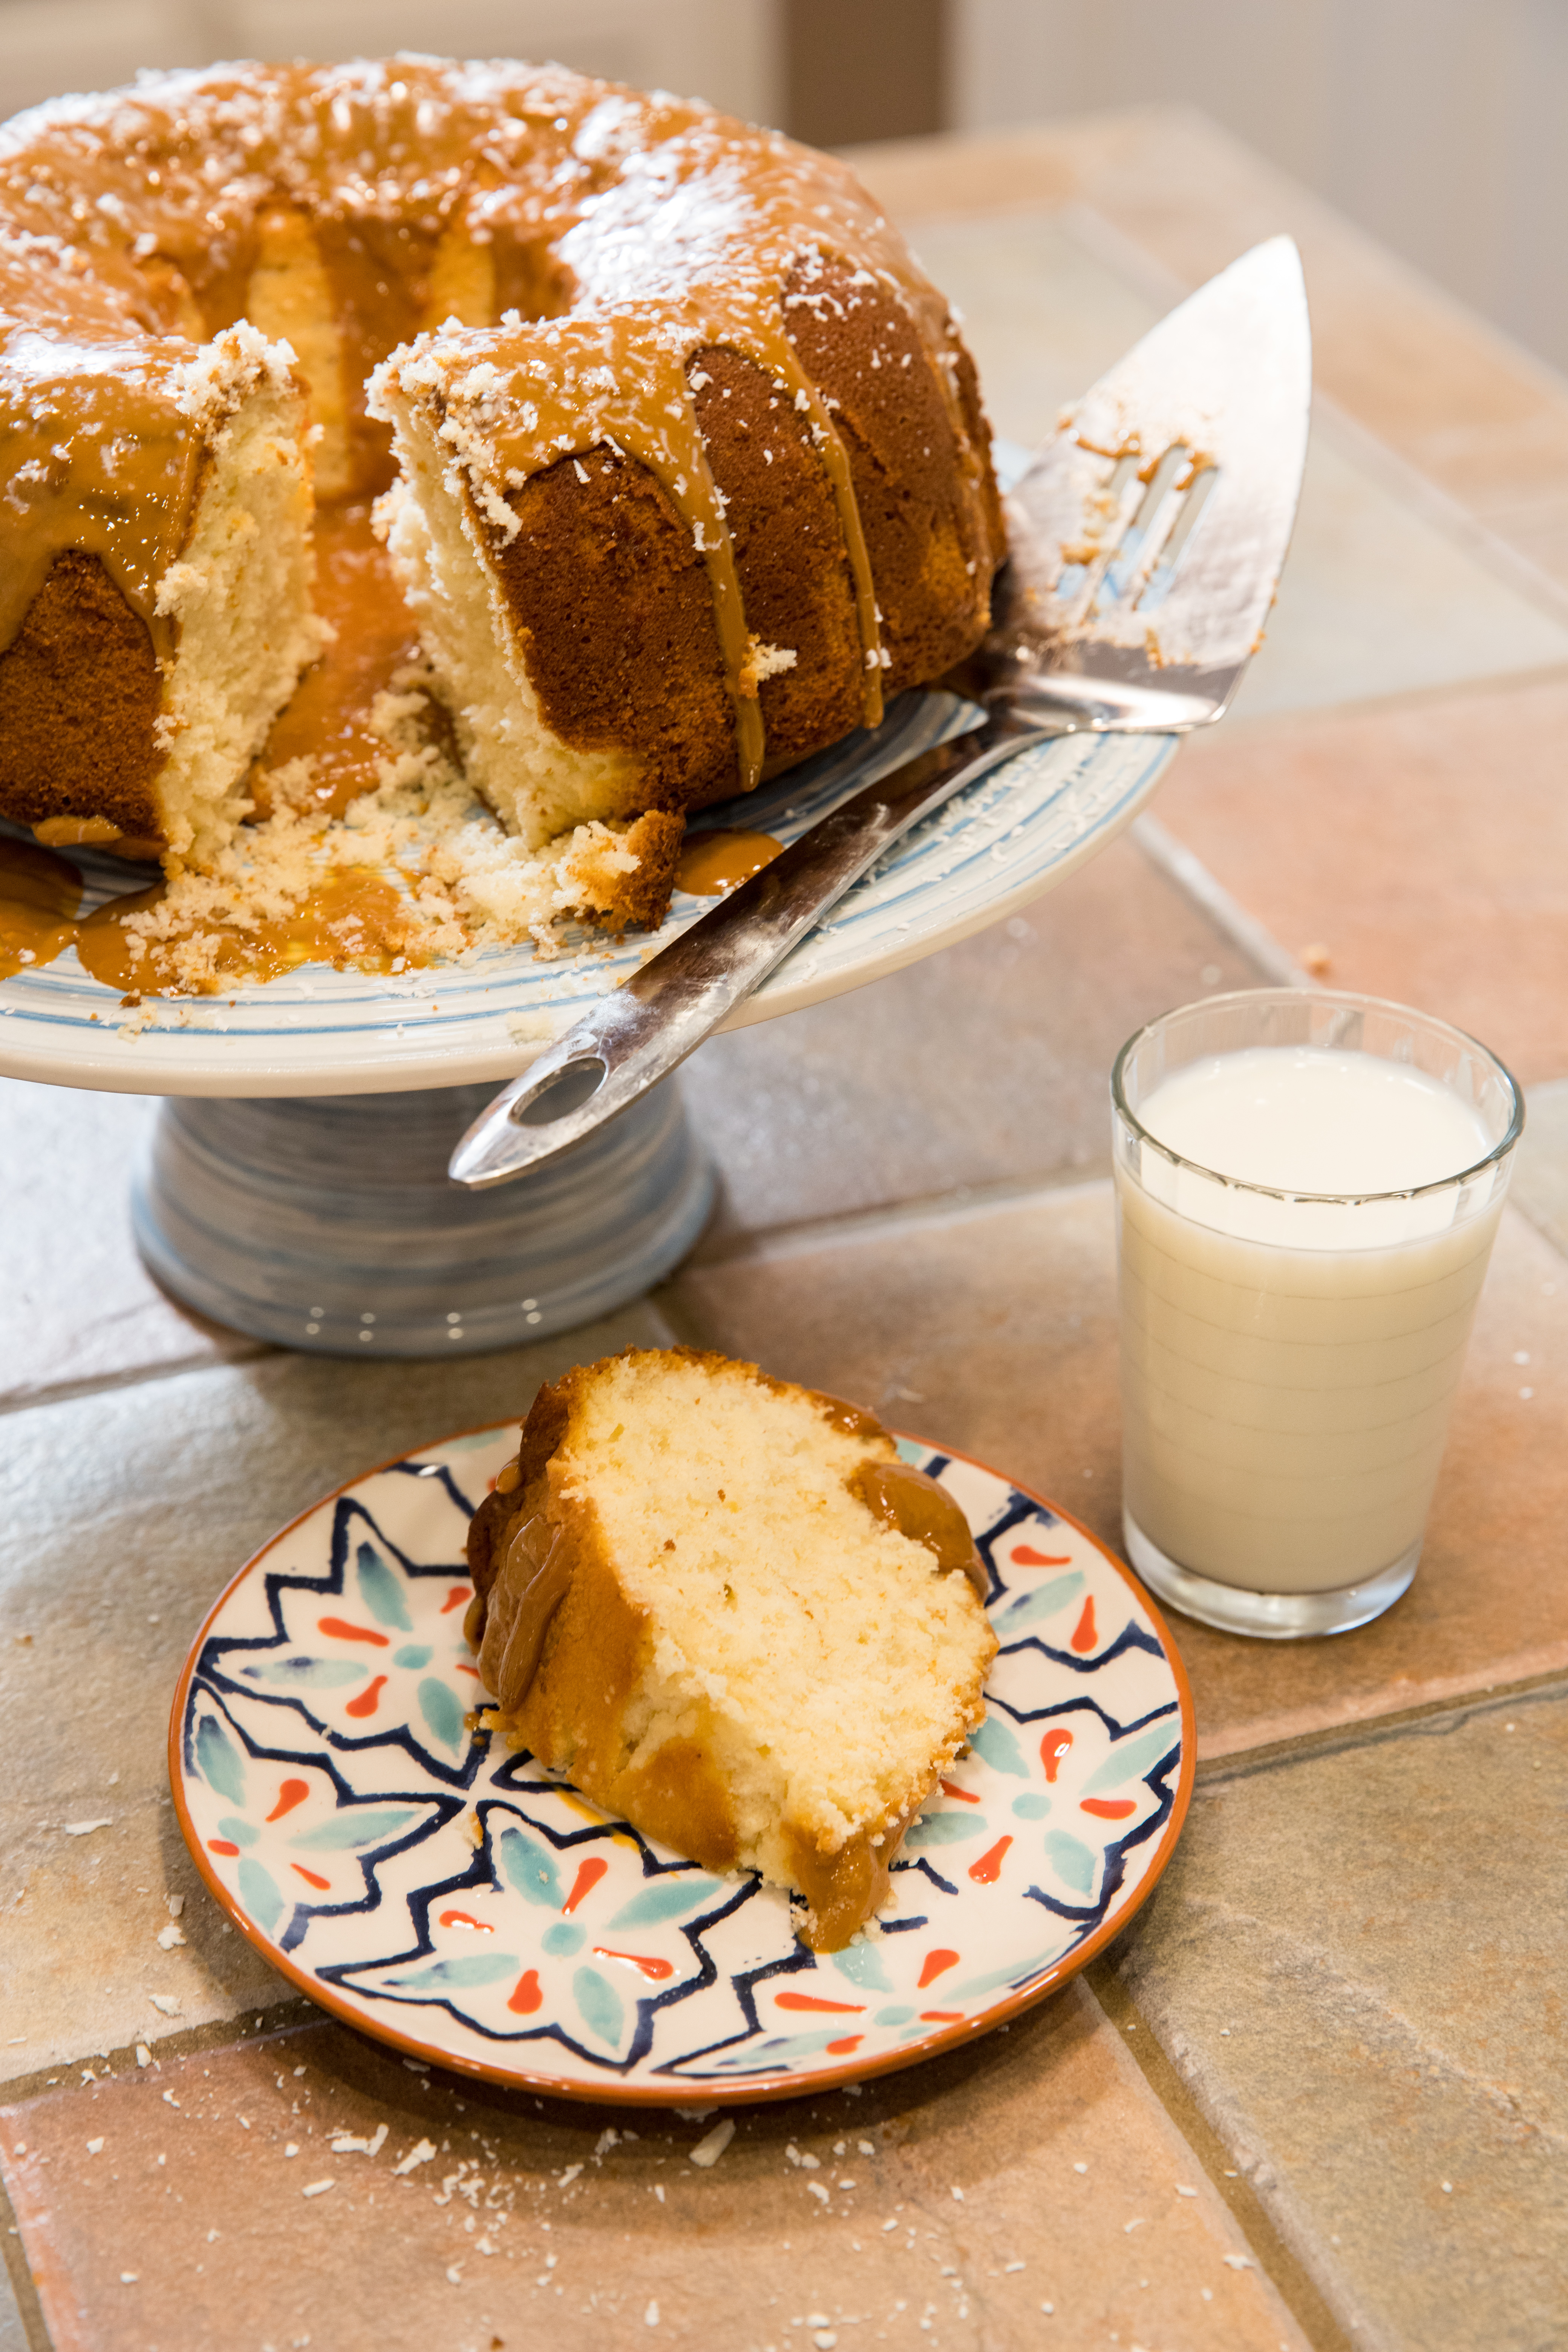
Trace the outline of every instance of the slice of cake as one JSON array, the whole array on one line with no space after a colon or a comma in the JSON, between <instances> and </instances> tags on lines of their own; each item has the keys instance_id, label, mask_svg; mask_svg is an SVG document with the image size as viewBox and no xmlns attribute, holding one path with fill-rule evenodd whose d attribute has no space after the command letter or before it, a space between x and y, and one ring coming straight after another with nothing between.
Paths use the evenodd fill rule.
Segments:
<instances>
[{"instance_id":1,"label":"slice of cake","mask_svg":"<svg viewBox=\"0 0 1568 2352\"><path fill-rule=\"evenodd\" d=\"M804 1936L816 1950L839 1949L881 1905L902 1832L984 1716L984 1684L997 1646L983 1605L986 1577L960 1510L942 1487L902 1463L888 1432L860 1410L716 1355L637 1350L571 1371L538 1392L517 1454L473 1519L468 1553L477 1593L467 1625L502 1734L639 1829L717 1873L751 1868L805 1899Z\"/></svg>"}]
</instances>

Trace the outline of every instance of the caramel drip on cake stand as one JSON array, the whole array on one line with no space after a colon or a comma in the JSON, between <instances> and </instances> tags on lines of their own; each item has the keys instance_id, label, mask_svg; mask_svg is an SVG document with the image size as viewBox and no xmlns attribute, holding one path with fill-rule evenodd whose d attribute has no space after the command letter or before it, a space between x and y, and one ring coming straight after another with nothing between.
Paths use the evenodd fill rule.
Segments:
<instances>
[{"instance_id":1,"label":"caramel drip on cake stand","mask_svg":"<svg viewBox=\"0 0 1568 2352\"><path fill-rule=\"evenodd\" d=\"M721 896L760 871L782 852L783 844L771 835L740 829L712 828L687 835L677 864L676 888L698 896Z\"/></svg>"},{"instance_id":2,"label":"caramel drip on cake stand","mask_svg":"<svg viewBox=\"0 0 1568 2352\"><path fill-rule=\"evenodd\" d=\"M358 500L318 508L313 529L317 556L314 605L336 634L320 659L305 671L256 761L249 786L258 817L273 813L272 772L300 758L313 761L308 787L289 794L290 803L337 817L360 795L374 788L395 750L370 724L375 695L392 688L397 672L421 658L417 633L391 561L372 530L369 501Z\"/></svg>"},{"instance_id":3,"label":"caramel drip on cake stand","mask_svg":"<svg viewBox=\"0 0 1568 2352\"><path fill-rule=\"evenodd\" d=\"M328 867L299 905L274 921L251 925L203 919L168 939L126 928L131 918L156 911L163 897L163 887L110 900L88 916L76 933L77 955L87 973L106 985L134 995L168 991L187 994L192 983L182 980L175 959L182 939L195 931L216 943L218 978L198 984L200 992L216 993L246 981L266 982L311 961L375 972L429 963L433 959L409 946L407 908L395 885L369 868Z\"/></svg>"},{"instance_id":4,"label":"caramel drip on cake stand","mask_svg":"<svg viewBox=\"0 0 1568 2352\"><path fill-rule=\"evenodd\" d=\"M0 978L50 962L69 944L76 932L76 918L82 896L82 879L74 866L44 849L8 839L0 839Z\"/></svg>"}]
</instances>

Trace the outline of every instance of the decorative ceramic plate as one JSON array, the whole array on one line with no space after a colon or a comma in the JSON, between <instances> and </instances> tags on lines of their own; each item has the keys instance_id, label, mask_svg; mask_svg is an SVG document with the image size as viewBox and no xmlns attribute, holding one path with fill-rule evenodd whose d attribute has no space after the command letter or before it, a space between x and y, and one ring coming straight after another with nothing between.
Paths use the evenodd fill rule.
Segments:
<instances>
[{"instance_id":1,"label":"decorative ceramic plate","mask_svg":"<svg viewBox=\"0 0 1568 2352\"><path fill-rule=\"evenodd\" d=\"M601 935L583 935L573 954L542 962L527 946L488 950L468 962L395 976L313 965L217 999L148 1000L155 1025L121 1037L118 992L85 974L72 947L49 964L0 981L0 1073L79 1087L139 1093L249 1096L394 1091L502 1079L512 1075L647 954L646 933L612 949ZM959 796L900 843L732 1017L736 1026L786 1013L879 977L982 929L1054 886L1103 846L1148 800L1177 742L1173 736L1081 736L1026 751ZM848 792L973 721L973 709L952 695L912 693L900 698L875 736L862 733L745 799L705 813L704 824L735 824L790 843ZM100 853L75 852L89 879L84 913L132 886L123 865ZM657 941L667 942L714 902L679 893Z\"/></svg>"},{"instance_id":2,"label":"decorative ceramic plate","mask_svg":"<svg viewBox=\"0 0 1568 2352\"><path fill-rule=\"evenodd\" d=\"M833 1956L815 1956L795 1938L785 1894L747 1874L719 1878L609 1816L474 1724L480 1685L460 1627L471 1590L462 1560L468 1517L517 1444L510 1424L457 1438L372 1473L304 1515L249 1561L208 1615L182 1675L170 1722L170 1776L182 1828L207 1885L238 1927L280 1971L326 2010L404 2051L478 2076L594 2101L703 2105L795 2095L910 2064L1002 2022L1058 1986L1121 1928L1155 1884L1179 1833L1195 1770L1194 1721L1186 1678L1162 1621L1129 1572L1072 1520L977 1463L900 1438L903 1457L940 1477L966 1513L991 1575L989 1608L1001 1643L983 1728L904 1842L881 1931Z\"/></svg>"}]
</instances>

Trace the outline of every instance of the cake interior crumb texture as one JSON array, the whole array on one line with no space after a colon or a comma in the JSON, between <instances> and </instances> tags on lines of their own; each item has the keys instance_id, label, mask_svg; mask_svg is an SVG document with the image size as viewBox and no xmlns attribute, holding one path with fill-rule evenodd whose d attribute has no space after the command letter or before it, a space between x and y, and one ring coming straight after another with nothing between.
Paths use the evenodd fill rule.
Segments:
<instances>
[{"instance_id":1,"label":"cake interior crumb texture","mask_svg":"<svg viewBox=\"0 0 1568 2352\"><path fill-rule=\"evenodd\" d=\"M176 858L226 846L234 824L248 806L238 789L246 770L301 669L321 651L326 634L310 609L310 588L315 563L304 386L283 353L247 323L220 337L208 367L205 353L190 372L215 414L207 426L204 485L185 550L158 583L157 611L178 623L178 640L158 728L170 753L161 781L167 840Z\"/></svg>"}]
</instances>

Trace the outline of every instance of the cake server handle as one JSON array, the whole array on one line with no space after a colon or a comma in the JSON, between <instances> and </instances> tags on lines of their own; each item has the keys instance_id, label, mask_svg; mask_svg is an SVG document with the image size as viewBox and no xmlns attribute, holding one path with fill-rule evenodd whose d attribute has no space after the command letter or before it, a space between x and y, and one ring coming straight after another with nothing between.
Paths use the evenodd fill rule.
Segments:
<instances>
[{"instance_id":1,"label":"cake server handle","mask_svg":"<svg viewBox=\"0 0 1568 2352\"><path fill-rule=\"evenodd\" d=\"M1024 715L1002 702L994 703L976 730L923 751L843 803L646 962L502 1089L466 1133L450 1157L451 1179L472 1190L500 1184L543 1164L595 1131L679 1065L760 984L896 840L947 799L1027 745L1075 730L1072 712Z\"/></svg>"}]
</instances>

